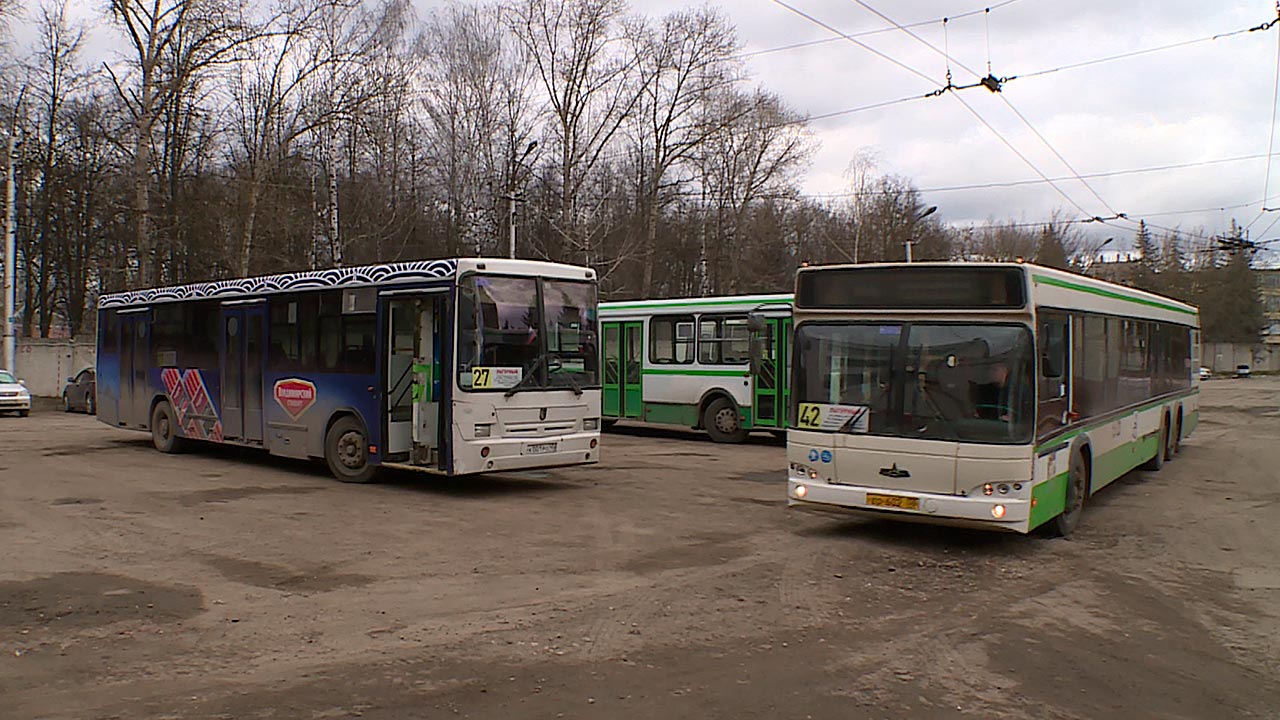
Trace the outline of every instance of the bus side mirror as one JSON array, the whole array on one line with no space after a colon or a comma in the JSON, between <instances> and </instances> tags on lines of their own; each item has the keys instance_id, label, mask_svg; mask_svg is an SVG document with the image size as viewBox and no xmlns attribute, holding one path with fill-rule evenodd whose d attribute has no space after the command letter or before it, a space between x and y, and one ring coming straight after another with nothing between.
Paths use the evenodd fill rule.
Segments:
<instances>
[{"instance_id":1,"label":"bus side mirror","mask_svg":"<svg viewBox=\"0 0 1280 720\"><path fill-rule=\"evenodd\" d=\"M747 325L750 339L749 346L750 370L753 376L760 373L765 353L767 338L767 324L762 316L755 314L749 314L747 320Z\"/></svg>"}]
</instances>

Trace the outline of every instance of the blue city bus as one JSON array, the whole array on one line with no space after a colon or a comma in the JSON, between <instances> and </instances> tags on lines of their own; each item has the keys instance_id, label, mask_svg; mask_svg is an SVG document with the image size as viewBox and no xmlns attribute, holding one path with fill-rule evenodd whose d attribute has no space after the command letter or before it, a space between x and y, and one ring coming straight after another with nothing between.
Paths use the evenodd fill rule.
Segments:
<instances>
[{"instance_id":1,"label":"blue city bus","mask_svg":"<svg viewBox=\"0 0 1280 720\"><path fill-rule=\"evenodd\" d=\"M175 453L193 441L257 447L285 457L323 459L338 480L367 483L381 465L452 475L593 463L598 461L600 389L596 276L591 269L536 261L476 258L421 261L277 275L103 295L98 302L98 419L112 426L149 431L156 449Z\"/></svg>"}]
</instances>

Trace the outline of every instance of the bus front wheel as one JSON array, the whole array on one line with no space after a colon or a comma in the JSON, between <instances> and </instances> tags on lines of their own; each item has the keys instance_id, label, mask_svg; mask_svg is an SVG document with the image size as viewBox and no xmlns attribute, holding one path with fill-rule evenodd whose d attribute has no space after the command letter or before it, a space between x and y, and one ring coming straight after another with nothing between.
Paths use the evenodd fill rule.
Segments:
<instances>
[{"instance_id":1,"label":"bus front wheel","mask_svg":"<svg viewBox=\"0 0 1280 720\"><path fill-rule=\"evenodd\" d=\"M724 443L740 443L748 437L748 431L741 427L739 411L732 402L726 398L720 397L715 399L707 405L703 418L703 426L713 441Z\"/></svg>"},{"instance_id":2,"label":"bus front wheel","mask_svg":"<svg viewBox=\"0 0 1280 720\"><path fill-rule=\"evenodd\" d=\"M326 436L325 449L325 458L330 471L340 481L354 483L364 483L373 481L377 467L369 462L368 441L363 426L351 416L343 416L333 423Z\"/></svg>"},{"instance_id":3,"label":"bus front wheel","mask_svg":"<svg viewBox=\"0 0 1280 720\"><path fill-rule=\"evenodd\" d=\"M1077 527L1083 510L1088 491L1088 466L1081 451L1077 450L1072 453L1069 467L1063 512L1051 521L1050 528L1053 535L1068 537Z\"/></svg>"},{"instance_id":4,"label":"bus front wheel","mask_svg":"<svg viewBox=\"0 0 1280 720\"><path fill-rule=\"evenodd\" d=\"M153 410L151 420L151 431L153 444L156 449L163 453L174 453L183 451L183 440L179 435L179 429L175 414L167 400L157 403Z\"/></svg>"}]
</instances>

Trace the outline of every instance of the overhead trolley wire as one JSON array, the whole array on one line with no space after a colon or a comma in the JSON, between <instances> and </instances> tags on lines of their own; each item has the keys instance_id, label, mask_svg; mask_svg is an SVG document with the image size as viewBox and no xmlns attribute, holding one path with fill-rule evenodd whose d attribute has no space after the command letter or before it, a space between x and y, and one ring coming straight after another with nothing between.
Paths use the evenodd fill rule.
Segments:
<instances>
[{"instance_id":1,"label":"overhead trolley wire","mask_svg":"<svg viewBox=\"0 0 1280 720\"><path fill-rule=\"evenodd\" d=\"M998 86L994 89L989 87L1040 140L1050 151L1072 174L1074 179L1078 181L1112 214L1122 218L1123 214L1115 210L1080 174L1031 122L999 90ZM857 4L886 21L896 26L902 31L931 50L942 55L948 61L948 86L950 86L950 74L949 65L951 59L948 53L938 48L912 31L881 12L864 0L852 0ZM982 78L978 72L957 60L956 64L976 77ZM956 94L952 93L976 116L976 112ZM1012 144L1000 137L1012 149ZM990 72L987 77L992 77Z\"/></svg>"},{"instance_id":2,"label":"overhead trolley wire","mask_svg":"<svg viewBox=\"0 0 1280 720\"><path fill-rule=\"evenodd\" d=\"M775 3L804 18L810 22L839 35L849 41L936 86L940 87L936 80L924 73L864 43L782 0L771 0ZM1051 186L1071 204L1085 214L1090 214L1085 209L1042 171L967 103L956 95L961 104L1006 145L1045 182Z\"/></svg>"},{"instance_id":3,"label":"overhead trolley wire","mask_svg":"<svg viewBox=\"0 0 1280 720\"><path fill-rule=\"evenodd\" d=\"M1264 178L1263 202L1258 214L1244 229L1249 230L1268 210L1265 199L1269 196L1269 183L1271 175L1272 159L1270 155L1274 148L1274 143L1277 119L1277 108L1280 108L1280 33L1277 33L1277 49L1275 69L1275 79L1273 85L1273 101L1268 143L1268 156ZM1276 9L1280 15L1280 5Z\"/></svg>"},{"instance_id":4,"label":"overhead trolley wire","mask_svg":"<svg viewBox=\"0 0 1280 720\"><path fill-rule=\"evenodd\" d=\"M742 59L778 52L832 43L841 40L845 34L841 33L841 37L833 37L795 43L741 53L735 57ZM949 16L951 20L959 19L985 13L1013 4L1020 0L1005 0L1005 1L986 7ZM862 37L879 34L897 32L897 27L883 27L874 29L848 33L847 37ZM928 20L910 23L906 27L924 27L938 23L947 18L936 18Z\"/></svg>"}]
</instances>

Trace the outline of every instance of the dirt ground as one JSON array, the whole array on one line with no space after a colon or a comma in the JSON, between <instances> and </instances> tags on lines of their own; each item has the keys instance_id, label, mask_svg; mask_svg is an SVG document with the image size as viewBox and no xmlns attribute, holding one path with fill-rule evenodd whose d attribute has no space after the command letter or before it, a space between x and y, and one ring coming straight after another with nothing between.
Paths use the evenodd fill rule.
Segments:
<instances>
[{"instance_id":1,"label":"dirt ground","mask_svg":"<svg viewBox=\"0 0 1280 720\"><path fill-rule=\"evenodd\" d=\"M87 417L46 411L0 422L0 718L950 718L1279 718L1280 703L1280 379L1208 382L1202 424L1179 458L1158 473L1135 472L1094 498L1072 540L1054 540L809 515L785 508L782 443L766 437L740 447L717 446L692 433L629 430L606 436L606 463L597 467L453 481L399 474L376 486L344 486L316 467L245 452L210 449L175 457L153 452L146 436L108 428Z\"/></svg>"}]
</instances>

